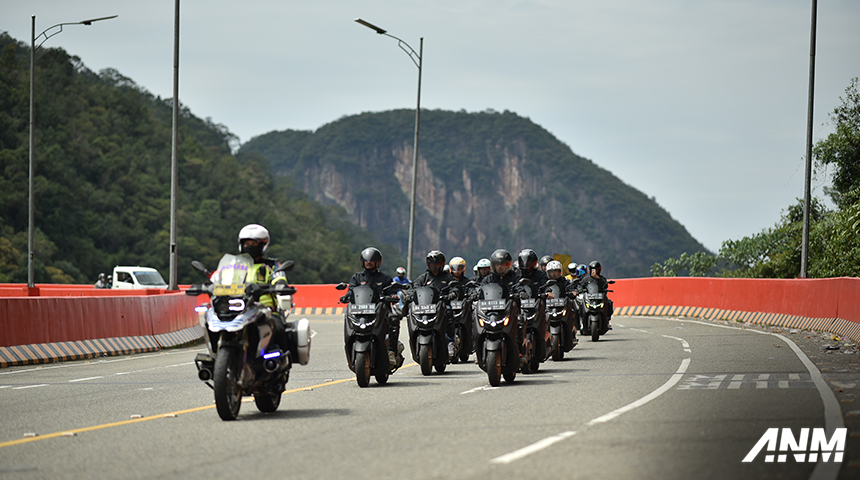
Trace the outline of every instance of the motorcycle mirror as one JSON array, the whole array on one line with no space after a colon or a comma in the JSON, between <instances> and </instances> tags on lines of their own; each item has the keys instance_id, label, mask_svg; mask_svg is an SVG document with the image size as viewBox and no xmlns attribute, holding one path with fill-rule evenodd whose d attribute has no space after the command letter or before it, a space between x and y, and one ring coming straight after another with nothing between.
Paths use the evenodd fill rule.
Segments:
<instances>
[{"instance_id":1,"label":"motorcycle mirror","mask_svg":"<svg viewBox=\"0 0 860 480\"><path fill-rule=\"evenodd\" d=\"M275 270L279 272L284 271L284 272L289 271L293 269L295 265L295 261L289 260L279 265L280 266Z\"/></svg>"},{"instance_id":2,"label":"motorcycle mirror","mask_svg":"<svg viewBox=\"0 0 860 480\"><path fill-rule=\"evenodd\" d=\"M389 286L384 289L386 292L391 291L395 291L400 290L403 288L403 284L398 283L400 282L393 281Z\"/></svg>"},{"instance_id":3,"label":"motorcycle mirror","mask_svg":"<svg viewBox=\"0 0 860 480\"><path fill-rule=\"evenodd\" d=\"M547 281L548 282L544 285L547 287L551 287L557 284L559 282L555 281L557 280L551 279Z\"/></svg>"},{"instance_id":4,"label":"motorcycle mirror","mask_svg":"<svg viewBox=\"0 0 860 480\"><path fill-rule=\"evenodd\" d=\"M196 260L195 260L191 262L192 267L197 271L204 274L208 276L209 272L204 265L200 262Z\"/></svg>"},{"instance_id":5,"label":"motorcycle mirror","mask_svg":"<svg viewBox=\"0 0 860 480\"><path fill-rule=\"evenodd\" d=\"M343 290L347 289L347 284L345 283L341 283L334 287L338 290Z\"/></svg>"},{"instance_id":6,"label":"motorcycle mirror","mask_svg":"<svg viewBox=\"0 0 860 480\"><path fill-rule=\"evenodd\" d=\"M464 285L466 287L474 287L478 286L478 283L473 280L471 280Z\"/></svg>"},{"instance_id":7,"label":"motorcycle mirror","mask_svg":"<svg viewBox=\"0 0 860 480\"><path fill-rule=\"evenodd\" d=\"M530 279L526 278L521 278L518 282L518 284L524 286L529 285L532 283Z\"/></svg>"}]
</instances>

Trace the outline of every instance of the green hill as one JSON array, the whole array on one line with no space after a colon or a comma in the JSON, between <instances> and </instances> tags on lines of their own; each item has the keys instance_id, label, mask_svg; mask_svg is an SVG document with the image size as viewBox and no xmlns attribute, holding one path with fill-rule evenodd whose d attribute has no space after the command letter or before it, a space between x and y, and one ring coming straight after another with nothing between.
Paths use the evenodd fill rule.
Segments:
<instances>
[{"instance_id":1,"label":"green hill","mask_svg":"<svg viewBox=\"0 0 860 480\"><path fill-rule=\"evenodd\" d=\"M591 161L581 157L540 126L511 112L484 111L475 113L428 110L422 112L415 245L416 264L420 266L427 250L438 248L450 256L463 255L471 265L497 248L508 248L515 255L521 248L532 248L540 254L569 253L578 263L600 260L609 276L649 276L649 266L666 258L706 250L657 203ZM345 207L351 220L404 252L407 248L414 119L413 109L347 116L313 131L272 132L256 137L241 147L240 153L258 152L268 159L276 173L290 178L314 200Z\"/></svg>"}]
</instances>

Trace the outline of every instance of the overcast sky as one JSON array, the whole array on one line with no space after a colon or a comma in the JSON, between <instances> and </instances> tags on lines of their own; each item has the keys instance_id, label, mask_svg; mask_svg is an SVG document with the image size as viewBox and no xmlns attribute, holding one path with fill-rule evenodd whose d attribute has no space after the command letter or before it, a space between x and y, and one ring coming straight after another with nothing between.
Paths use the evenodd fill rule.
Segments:
<instances>
[{"instance_id":1,"label":"overcast sky","mask_svg":"<svg viewBox=\"0 0 860 480\"><path fill-rule=\"evenodd\" d=\"M348 114L416 107L417 69L394 41L352 21L360 17L387 30L417 50L424 37L421 108L471 111L510 110L544 127L578 154L591 160L655 199L707 247L716 252L724 240L742 238L774 225L783 210L803 194L808 92L811 0L604 0L599 2L578 0L374 0L260 1L184 0L181 5L180 99L196 115L225 125L243 141L273 130L312 130ZM172 97L174 1L64 0L0 1L0 30L29 43L32 15L36 15L36 34L54 24L119 14L118 18L89 26L73 25L46 42L44 47L62 47L95 71L112 67L157 96ZM813 134L816 141L834 131L827 119L853 76L860 76L860 0L823 0L819 1ZM822 196L825 177L813 181L814 195Z\"/></svg>"}]
</instances>

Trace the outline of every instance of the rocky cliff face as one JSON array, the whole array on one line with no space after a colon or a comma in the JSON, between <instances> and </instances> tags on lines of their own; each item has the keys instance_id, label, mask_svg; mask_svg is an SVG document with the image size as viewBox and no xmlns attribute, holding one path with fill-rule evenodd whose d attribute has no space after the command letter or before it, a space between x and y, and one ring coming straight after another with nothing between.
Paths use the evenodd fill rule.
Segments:
<instances>
[{"instance_id":1,"label":"rocky cliff face","mask_svg":"<svg viewBox=\"0 0 860 480\"><path fill-rule=\"evenodd\" d=\"M449 257L464 256L470 266L497 248L507 248L514 256L521 248L533 248L539 255L565 253L581 264L600 259L611 276L646 276L650 265L680 253L705 250L670 215L647 197L572 151L537 125L510 112L465 113L430 111L422 114L417 180L414 270L420 271L426 251L439 248ZM409 110L349 116L313 132L273 132L253 139L241 149L245 152L256 150L266 155L278 174L291 176L313 199L342 206L354 222L405 252L407 248L412 169L412 122ZM297 135L303 135L304 141L295 141Z\"/></svg>"}]
</instances>

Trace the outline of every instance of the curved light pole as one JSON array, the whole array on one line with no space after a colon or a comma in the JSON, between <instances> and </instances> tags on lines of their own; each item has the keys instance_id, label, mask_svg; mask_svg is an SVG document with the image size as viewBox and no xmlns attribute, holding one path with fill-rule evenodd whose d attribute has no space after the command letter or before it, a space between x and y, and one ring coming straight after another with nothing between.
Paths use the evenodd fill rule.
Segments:
<instances>
[{"instance_id":1,"label":"curved light pole","mask_svg":"<svg viewBox=\"0 0 860 480\"><path fill-rule=\"evenodd\" d=\"M50 38L62 32L65 25L90 25L94 22L116 18L118 15L103 17L77 22L62 23L54 25L41 32L37 37L35 33L35 15L31 15L31 22L30 80L29 116L29 189L28 208L29 212L28 225L28 287L34 287L34 167L34 125L35 121L34 108L34 75L35 51ZM36 38L45 37L36 45ZM55 28L59 29L51 34L46 33Z\"/></svg>"},{"instance_id":2,"label":"curved light pole","mask_svg":"<svg viewBox=\"0 0 860 480\"><path fill-rule=\"evenodd\" d=\"M817 9L817 0L812 0L810 44L810 56L808 90L808 108L805 175L804 188L803 221L801 255L801 267L798 278L808 278L809 237L811 204L812 146L813 140L813 118L814 96L815 59L816 39Z\"/></svg>"},{"instance_id":3,"label":"curved light pole","mask_svg":"<svg viewBox=\"0 0 860 480\"><path fill-rule=\"evenodd\" d=\"M414 230L416 203L417 166L419 135L420 109L421 78L423 50L423 37L420 38L419 52L417 54L409 44L399 38L389 34L384 30L359 18L354 21L377 32L378 34L387 36L398 41L398 45L410 58L418 68L418 86L413 153L412 178L410 212L408 246L407 269L407 278L412 278L412 271L414 240Z\"/></svg>"}]
</instances>

